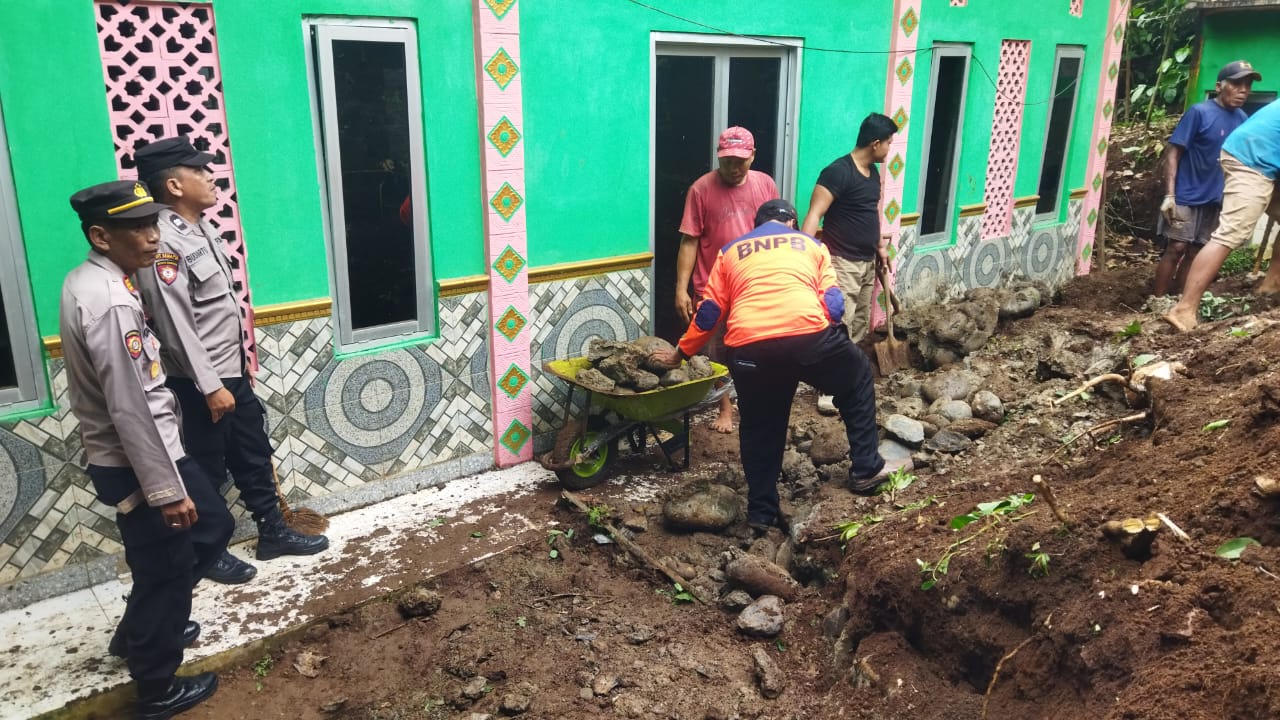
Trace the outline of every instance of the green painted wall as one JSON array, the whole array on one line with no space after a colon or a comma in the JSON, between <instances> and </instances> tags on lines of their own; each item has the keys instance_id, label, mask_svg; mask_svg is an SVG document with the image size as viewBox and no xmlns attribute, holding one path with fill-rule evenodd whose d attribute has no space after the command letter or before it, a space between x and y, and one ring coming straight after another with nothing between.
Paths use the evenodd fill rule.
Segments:
<instances>
[{"instance_id":1,"label":"green painted wall","mask_svg":"<svg viewBox=\"0 0 1280 720\"><path fill-rule=\"evenodd\" d=\"M46 0L42 2L0 2L0 98L7 134L39 334L57 335L61 284L66 273L85 258L88 247L67 198L79 188L117 178L92 3ZM39 28L56 28L55 32L41 32Z\"/></svg>"},{"instance_id":2,"label":"green painted wall","mask_svg":"<svg viewBox=\"0 0 1280 720\"><path fill-rule=\"evenodd\" d=\"M417 19L434 274L438 280L480 273L485 271L480 178L472 14L469 4L455 0L218 0L215 5L221 64L243 227L249 250L249 271L255 305L329 296L327 249L323 233L322 200L316 165L317 147L305 60L310 44L303 31L303 16L357 16Z\"/></svg>"},{"instance_id":3,"label":"green painted wall","mask_svg":"<svg viewBox=\"0 0 1280 720\"><path fill-rule=\"evenodd\" d=\"M709 32L705 29L626 2L558 1L521 3L521 60L525 112L528 239L530 259L534 266L650 251L650 32ZM883 108L886 56L823 52L810 49L802 55L796 188L779 187L783 195L796 197L802 213L820 169L855 144L858 125L866 113ZM804 38L804 46L860 50L888 50L892 3L807 0L757 4L743 11L709 0L685 0L660 5L681 15L738 34Z\"/></svg>"},{"instance_id":4,"label":"green painted wall","mask_svg":"<svg viewBox=\"0 0 1280 720\"><path fill-rule=\"evenodd\" d=\"M904 211L918 212L921 166L933 55L928 51L936 43L964 43L972 47L963 122L961 155L952 224L953 237L960 206L983 202L997 76L1003 39L1032 40L1015 197L1037 194L1057 45L1083 46L1085 53L1061 208L1065 212L1066 194L1084 184L1110 2L1103 0L1088 0L1081 19L1070 15L1068 2L1000 3L998 22L976 2L967 7L951 7L948 0L923 0L918 41L907 176L904 194Z\"/></svg>"},{"instance_id":5,"label":"green painted wall","mask_svg":"<svg viewBox=\"0 0 1280 720\"><path fill-rule=\"evenodd\" d=\"M1227 63L1242 59L1248 60L1263 75L1263 80L1254 84L1253 91L1280 91L1280 9L1267 9L1207 14L1203 17L1199 69L1192 83L1192 90L1187 99L1190 105L1202 100L1215 88L1217 72Z\"/></svg>"}]
</instances>

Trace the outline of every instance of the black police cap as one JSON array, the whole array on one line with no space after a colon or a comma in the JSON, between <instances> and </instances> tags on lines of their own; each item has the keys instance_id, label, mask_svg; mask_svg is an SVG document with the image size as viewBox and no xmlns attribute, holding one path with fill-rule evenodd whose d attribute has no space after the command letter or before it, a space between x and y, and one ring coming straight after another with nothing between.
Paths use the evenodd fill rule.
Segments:
<instances>
[{"instance_id":1,"label":"black police cap","mask_svg":"<svg viewBox=\"0 0 1280 720\"><path fill-rule=\"evenodd\" d=\"M82 222L94 222L154 216L169 205L155 202L145 184L135 181L112 181L91 186L77 192L70 197L71 206Z\"/></svg>"},{"instance_id":2,"label":"black police cap","mask_svg":"<svg viewBox=\"0 0 1280 720\"><path fill-rule=\"evenodd\" d=\"M197 150L191 143L186 135L157 140L135 149L134 158L140 178L147 178L155 172L178 166L202 168L210 164L215 160L215 155Z\"/></svg>"}]
</instances>

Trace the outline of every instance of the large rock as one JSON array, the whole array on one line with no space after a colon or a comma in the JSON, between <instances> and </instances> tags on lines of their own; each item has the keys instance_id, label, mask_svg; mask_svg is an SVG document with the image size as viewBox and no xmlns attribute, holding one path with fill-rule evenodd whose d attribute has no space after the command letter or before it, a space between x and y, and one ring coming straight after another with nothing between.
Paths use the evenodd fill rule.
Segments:
<instances>
[{"instance_id":1,"label":"large rock","mask_svg":"<svg viewBox=\"0 0 1280 720\"><path fill-rule=\"evenodd\" d=\"M850 450L844 423L827 423L815 429L809 452L810 459L814 465L824 465L838 462L842 459L847 458Z\"/></svg>"},{"instance_id":2,"label":"large rock","mask_svg":"<svg viewBox=\"0 0 1280 720\"><path fill-rule=\"evenodd\" d=\"M773 595L792 602L798 595L800 587L787 571L772 562L754 555L739 554L725 566L725 572L727 579L736 586L748 592L754 597Z\"/></svg>"},{"instance_id":3,"label":"large rock","mask_svg":"<svg viewBox=\"0 0 1280 720\"><path fill-rule=\"evenodd\" d=\"M909 447L917 448L924 442L925 434L923 425L918 421L899 414L894 414L886 418L883 427L893 437Z\"/></svg>"},{"instance_id":4,"label":"large rock","mask_svg":"<svg viewBox=\"0 0 1280 720\"><path fill-rule=\"evenodd\" d=\"M576 375L576 379L579 384L591 390L599 392L611 392L615 390L616 382L602 373L597 369L593 367L579 370Z\"/></svg>"},{"instance_id":5,"label":"large rock","mask_svg":"<svg viewBox=\"0 0 1280 720\"><path fill-rule=\"evenodd\" d=\"M764 595L741 611L737 619L737 628L745 634L755 637L770 638L777 636L782 631L785 619L782 600L778 597L770 595Z\"/></svg>"},{"instance_id":6,"label":"large rock","mask_svg":"<svg viewBox=\"0 0 1280 720\"><path fill-rule=\"evenodd\" d=\"M396 598L396 606L402 616L407 619L432 615L439 609L442 603L442 596L436 591L421 587L414 587L403 592Z\"/></svg>"},{"instance_id":7,"label":"large rock","mask_svg":"<svg viewBox=\"0 0 1280 720\"><path fill-rule=\"evenodd\" d=\"M1003 405L999 397L987 390L981 390L973 395L971 402L972 412L975 417L997 424L1003 421L1004 413Z\"/></svg>"},{"instance_id":8,"label":"large rock","mask_svg":"<svg viewBox=\"0 0 1280 720\"><path fill-rule=\"evenodd\" d=\"M973 389L966 374L958 370L950 370L939 374L935 374L922 383L920 390L921 395L926 402L933 403L940 399L953 400L965 400Z\"/></svg>"},{"instance_id":9,"label":"large rock","mask_svg":"<svg viewBox=\"0 0 1280 720\"><path fill-rule=\"evenodd\" d=\"M953 454L961 452L973 446L973 441L961 434L952 431L944 428L923 444L924 449L934 452Z\"/></svg>"},{"instance_id":10,"label":"large rock","mask_svg":"<svg viewBox=\"0 0 1280 720\"><path fill-rule=\"evenodd\" d=\"M669 370L663 373L660 379L660 385L667 387L687 382L691 379L688 370L683 367Z\"/></svg>"},{"instance_id":11,"label":"large rock","mask_svg":"<svg viewBox=\"0 0 1280 720\"><path fill-rule=\"evenodd\" d=\"M782 478L789 483L817 477L817 473L814 463L809 457L800 453L794 448L787 448L784 453L781 470Z\"/></svg>"},{"instance_id":12,"label":"large rock","mask_svg":"<svg viewBox=\"0 0 1280 720\"><path fill-rule=\"evenodd\" d=\"M932 404L928 410L928 415L937 415L946 419L949 423L959 420L973 417L973 412L969 404L961 400L955 400L939 399Z\"/></svg>"},{"instance_id":13,"label":"large rock","mask_svg":"<svg viewBox=\"0 0 1280 720\"><path fill-rule=\"evenodd\" d=\"M999 297L999 316L1001 320L1015 319L1031 316L1042 303L1042 294L1038 289L1032 286L1025 286L1008 290Z\"/></svg>"},{"instance_id":14,"label":"large rock","mask_svg":"<svg viewBox=\"0 0 1280 720\"><path fill-rule=\"evenodd\" d=\"M778 697L784 692L786 684L785 675L763 647L755 646L752 651L756 677L761 694L765 699L772 699Z\"/></svg>"},{"instance_id":15,"label":"large rock","mask_svg":"<svg viewBox=\"0 0 1280 720\"><path fill-rule=\"evenodd\" d=\"M741 498L731 488L716 484L709 484L704 486L696 485L686 488L687 494L668 500L663 507L663 516L666 523L672 527L689 530L719 531L734 523L741 514L742 506Z\"/></svg>"},{"instance_id":16,"label":"large rock","mask_svg":"<svg viewBox=\"0 0 1280 720\"><path fill-rule=\"evenodd\" d=\"M878 448L879 454L887 461L906 458L910 458L912 454L911 449L893 440L885 439L880 442Z\"/></svg>"}]
</instances>

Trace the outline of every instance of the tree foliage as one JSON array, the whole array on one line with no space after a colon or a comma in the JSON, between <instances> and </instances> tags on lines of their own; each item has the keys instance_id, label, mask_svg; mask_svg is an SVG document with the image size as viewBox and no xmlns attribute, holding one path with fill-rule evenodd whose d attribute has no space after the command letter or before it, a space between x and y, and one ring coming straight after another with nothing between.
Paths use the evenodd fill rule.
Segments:
<instances>
[{"instance_id":1,"label":"tree foliage","mask_svg":"<svg viewBox=\"0 0 1280 720\"><path fill-rule=\"evenodd\" d=\"M1153 118L1160 118L1171 112L1177 114L1185 104L1195 40L1195 13L1186 9L1186 0L1133 0L1126 32L1121 81L1119 89L1121 111L1119 121L1130 122L1141 119L1148 125Z\"/></svg>"}]
</instances>

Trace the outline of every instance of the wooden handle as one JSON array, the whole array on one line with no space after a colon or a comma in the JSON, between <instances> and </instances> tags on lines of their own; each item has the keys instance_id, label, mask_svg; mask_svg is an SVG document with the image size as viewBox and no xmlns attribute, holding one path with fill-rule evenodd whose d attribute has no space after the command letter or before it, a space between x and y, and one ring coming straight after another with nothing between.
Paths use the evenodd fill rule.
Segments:
<instances>
[{"instance_id":1,"label":"wooden handle","mask_svg":"<svg viewBox=\"0 0 1280 720\"><path fill-rule=\"evenodd\" d=\"M876 264L876 273L885 294L886 300L885 310L886 312L886 326L889 339L895 339L893 323L893 315L896 310L896 301L888 281L887 270L878 260L873 260Z\"/></svg>"}]
</instances>

